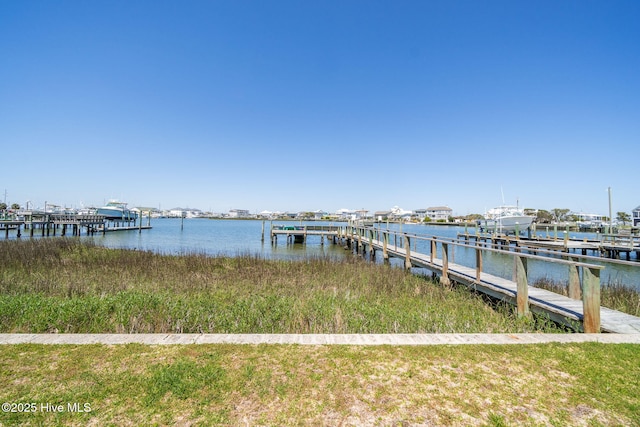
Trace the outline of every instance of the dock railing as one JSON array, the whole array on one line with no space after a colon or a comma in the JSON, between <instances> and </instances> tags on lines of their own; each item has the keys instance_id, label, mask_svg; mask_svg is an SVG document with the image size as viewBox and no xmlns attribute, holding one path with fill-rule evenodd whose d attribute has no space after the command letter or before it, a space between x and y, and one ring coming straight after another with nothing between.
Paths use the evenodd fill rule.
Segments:
<instances>
[{"instance_id":1,"label":"dock railing","mask_svg":"<svg viewBox=\"0 0 640 427\"><path fill-rule=\"evenodd\" d=\"M411 268L414 264L440 274L440 282L447 286L451 283L450 259L454 254L454 248L461 247L475 251L475 265L465 267L474 269L474 275L455 271L455 279L471 286L487 283L482 276L489 276L483 262L484 254L489 252L498 253L512 258L514 265L513 281L517 286L515 296L518 316L529 316L529 299L528 260L534 260L566 266L569 299L582 300L583 314L583 328L585 332L592 333L600 332L600 273L604 266L565 259L561 259L515 252L489 247L478 241L474 245L447 238L432 236L423 236L415 234L379 228L351 225L347 228L347 232L362 250L364 245L368 245L372 251L382 248L384 260L392 256L404 258L405 268ZM421 253L417 251L418 242L422 242Z\"/></svg>"}]
</instances>

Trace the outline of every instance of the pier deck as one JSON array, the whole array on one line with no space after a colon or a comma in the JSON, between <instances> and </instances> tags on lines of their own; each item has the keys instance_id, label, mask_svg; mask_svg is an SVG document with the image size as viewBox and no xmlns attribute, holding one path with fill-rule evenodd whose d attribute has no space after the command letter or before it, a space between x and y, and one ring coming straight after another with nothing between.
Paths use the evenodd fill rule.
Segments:
<instances>
[{"instance_id":1,"label":"pier deck","mask_svg":"<svg viewBox=\"0 0 640 427\"><path fill-rule=\"evenodd\" d=\"M430 255L412 251L409 240L419 237L394 232L382 231L364 227L353 227L346 235L349 245L365 251L368 246L370 254L375 257L375 252L382 250L384 258L393 257L404 259L407 269L413 266L425 268L441 276L441 282L447 284L452 280L496 298L517 305L519 314L526 314L529 309L533 312L546 314L553 320L574 327L581 324L583 329L588 332L640 333L640 318L600 306L600 289L599 270L604 267L589 264L532 255L526 255L479 246L474 246L431 238L432 249ZM565 263L576 272L569 280L579 293L583 287L582 300L577 297L572 298L528 285L526 275L526 258L533 258L548 262ZM506 253L516 258L517 264L523 264L513 281L484 272L482 265L482 251L492 251ZM474 268L448 262L448 246L456 244L474 248L476 252L476 267ZM401 235L404 246L389 243L389 234ZM579 280L578 267L583 269L583 283L574 283ZM440 258L435 256L437 243L442 246Z\"/></svg>"},{"instance_id":2,"label":"pier deck","mask_svg":"<svg viewBox=\"0 0 640 427\"><path fill-rule=\"evenodd\" d=\"M321 236L321 242L324 243L324 238L331 238L335 239L338 235L339 231L341 227L335 226L310 226L280 225L275 225L271 227L270 235L271 234L271 242L276 244L278 236L284 235L289 242L293 238L297 242L304 242L308 236Z\"/></svg>"},{"instance_id":3,"label":"pier deck","mask_svg":"<svg viewBox=\"0 0 640 427\"><path fill-rule=\"evenodd\" d=\"M76 214L72 213L68 214L40 213L36 214L29 212L24 212L21 216L17 216L12 219L4 219L0 220L0 230L5 230L5 238L9 238L9 231L15 230L17 238L22 236L22 228L30 230L30 236L33 237L35 228L40 228L42 236L56 235L59 228L63 236L67 234L69 228L74 236L80 236L83 227L88 235L98 232L103 233L112 231L141 230L151 229L150 220L150 215L146 225L142 224L143 217L136 218L138 220L109 220L104 215L92 214Z\"/></svg>"},{"instance_id":4,"label":"pier deck","mask_svg":"<svg viewBox=\"0 0 640 427\"><path fill-rule=\"evenodd\" d=\"M623 253L627 260L631 260L631 254L635 252L635 260L640 262L640 236L630 236L608 235L602 236L602 240L596 240L564 238L547 238L538 236L532 237L510 236L483 233L481 234L459 233L457 238L469 241L474 241L490 242L495 245L511 245L534 252L538 249L569 253L570 252L579 252L585 255L590 252L599 256L611 259L620 259Z\"/></svg>"}]
</instances>

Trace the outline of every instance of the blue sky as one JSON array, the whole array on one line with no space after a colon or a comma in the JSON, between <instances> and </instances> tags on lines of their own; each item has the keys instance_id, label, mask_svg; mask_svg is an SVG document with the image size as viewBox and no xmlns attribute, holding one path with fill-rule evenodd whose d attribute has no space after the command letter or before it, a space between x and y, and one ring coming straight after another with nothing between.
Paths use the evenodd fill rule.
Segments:
<instances>
[{"instance_id":1,"label":"blue sky","mask_svg":"<svg viewBox=\"0 0 640 427\"><path fill-rule=\"evenodd\" d=\"M71 207L98 205L114 197L136 206L190 207L221 212L236 209L283 211L355 209L384 210L397 205L408 210L448 204L456 214L480 213L503 202L550 210L556 208L607 214L608 186L612 189L613 211L630 211L640 204L638 173L640 120L640 1L256 1L0 1L0 188L7 202L43 206L45 201Z\"/></svg>"}]
</instances>

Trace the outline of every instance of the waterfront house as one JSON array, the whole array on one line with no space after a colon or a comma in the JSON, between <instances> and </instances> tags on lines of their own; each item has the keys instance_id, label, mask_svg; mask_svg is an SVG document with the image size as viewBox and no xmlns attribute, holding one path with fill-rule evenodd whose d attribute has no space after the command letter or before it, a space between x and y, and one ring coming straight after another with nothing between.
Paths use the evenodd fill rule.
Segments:
<instances>
[{"instance_id":1,"label":"waterfront house","mask_svg":"<svg viewBox=\"0 0 640 427\"><path fill-rule=\"evenodd\" d=\"M337 210L334 216L338 219L347 220L357 219L355 217L355 211L344 208L340 208L342 209Z\"/></svg>"},{"instance_id":2,"label":"waterfront house","mask_svg":"<svg viewBox=\"0 0 640 427\"><path fill-rule=\"evenodd\" d=\"M424 220L427 215L427 209L423 208L418 208L420 209L416 209L413 211L414 217L415 217L420 221L424 221Z\"/></svg>"},{"instance_id":3,"label":"waterfront house","mask_svg":"<svg viewBox=\"0 0 640 427\"><path fill-rule=\"evenodd\" d=\"M636 226L640 225L640 206L637 206L632 212L633 225Z\"/></svg>"},{"instance_id":4,"label":"waterfront house","mask_svg":"<svg viewBox=\"0 0 640 427\"><path fill-rule=\"evenodd\" d=\"M412 215L412 211L406 210L403 209L397 206L394 206L391 210L391 217L395 220L403 221L407 221L410 220Z\"/></svg>"},{"instance_id":5,"label":"waterfront house","mask_svg":"<svg viewBox=\"0 0 640 427\"><path fill-rule=\"evenodd\" d=\"M576 212L569 214L576 219L576 223L580 228L585 229L593 229L598 228L602 226L605 220L605 216L597 214L586 213L578 212Z\"/></svg>"},{"instance_id":6,"label":"waterfront house","mask_svg":"<svg viewBox=\"0 0 640 427\"><path fill-rule=\"evenodd\" d=\"M449 217L452 216L452 209L447 206L438 206L434 207L430 207L426 208L425 216L429 218L434 222L443 221L448 221Z\"/></svg>"},{"instance_id":7,"label":"waterfront house","mask_svg":"<svg viewBox=\"0 0 640 427\"><path fill-rule=\"evenodd\" d=\"M230 209L228 215L231 218L248 218L250 215L249 210L239 209Z\"/></svg>"},{"instance_id":8,"label":"waterfront house","mask_svg":"<svg viewBox=\"0 0 640 427\"><path fill-rule=\"evenodd\" d=\"M375 221L384 221L388 220L391 215L391 211L387 210L389 211L377 211L374 213L374 217Z\"/></svg>"}]
</instances>

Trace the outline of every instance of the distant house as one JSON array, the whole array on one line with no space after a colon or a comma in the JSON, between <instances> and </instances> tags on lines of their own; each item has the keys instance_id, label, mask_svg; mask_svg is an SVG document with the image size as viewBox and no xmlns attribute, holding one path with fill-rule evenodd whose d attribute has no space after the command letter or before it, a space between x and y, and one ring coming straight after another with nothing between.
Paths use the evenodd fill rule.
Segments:
<instances>
[{"instance_id":1,"label":"distant house","mask_svg":"<svg viewBox=\"0 0 640 427\"><path fill-rule=\"evenodd\" d=\"M594 227L598 227L602 226L603 222L605 221L605 217L603 215L579 212L575 212L570 215L575 217L578 225L582 227L592 228Z\"/></svg>"},{"instance_id":2,"label":"distant house","mask_svg":"<svg viewBox=\"0 0 640 427\"><path fill-rule=\"evenodd\" d=\"M320 220L326 216L328 214L324 211L320 210L317 210L313 212L315 221L316 220Z\"/></svg>"},{"instance_id":3,"label":"distant house","mask_svg":"<svg viewBox=\"0 0 640 427\"><path fill-rule=\"evenodd\" d=\"M335 214L336 218L345 220L348 219L355 219L355 211L343 208L338 210Z\"/></svg>"},{"instance_id":4,"label":"distant house","mask_svg":"<svg viewBox=\"0 0 640 427\"><path fill-rule=\"evenodd\" d=\"M427 209L422 208L420 209L415 209L413 212L414 216L418 218L421 221L423 221L427 215Z\"/></svg>"},{"instance_id":5,"label":"distant house","mask_svg":"<svg viewBox=\"0 0 640 427\"><path fill-rule=\"evenodd\" d=\"M186 217L186 210L182 208L178 207L176 208L170 209L170 210L166 212L166 216L170 218L177 218Z\"/></svg>"},{"instance_id":6,"label":"distant house","mask_svg":"<svg viewBox=\"0 0 640 427\"><path fill-rule=\"evenodd\" d=\"M394 206L391 210L391 217L395 220L400 220L404 221L410 219L412 215L412 211L406 210L403 209L397 206Z\"/></svg>"},{"instance_id":7,"label":"distant house","mask_svg":"<svg viewBox=\"0 0 640 427\"><path fill-rule=\"evenodd\" d=\"M633 225L636 226L640 225L640 206L638 206L632 211Z\"/></svg>"},{"instance_id":8,"label":"distant house","mask_svg":"<svg viewBox=\"0 0 640 427\"><path fill-rule=\"evenodd\" d=\"M383 221L388 220L391 215L391 211L377 211L374 213L374 217L375 221Z\"/></svg>"},{"instance_id":9,"label":"distant house","mask_svg":"<svg viewBox=\"0 0 640 427\"><path fill-rule=\"evenodd\" d=\"M229 212L228 216L231 218L246 218L250 216L249 210L237 209L230 209Z\"/></svg>"},{"instance_id":10,"label":"distant house","mask_svg":"<svg viewBox=\"0 0 640 427\"><path fill-rule=\"evenodd\" d=\"M435 207L430 207L426 208L425 215L435 222L440 221L448 221L448 219L452 214L452 209L446 206L437 206Z\"/></svg>"},{"instance_id":11,"label":"distant house","mask_svg":"<svg viewBox=\"0 0 640 427\"><path fill-rule=\"evenodd\" d=\"M360 210L356 210L355 213L356 219L366 219L368 216L368 210L362 209L358 209Z\"/></svg>"}]
</instances>

